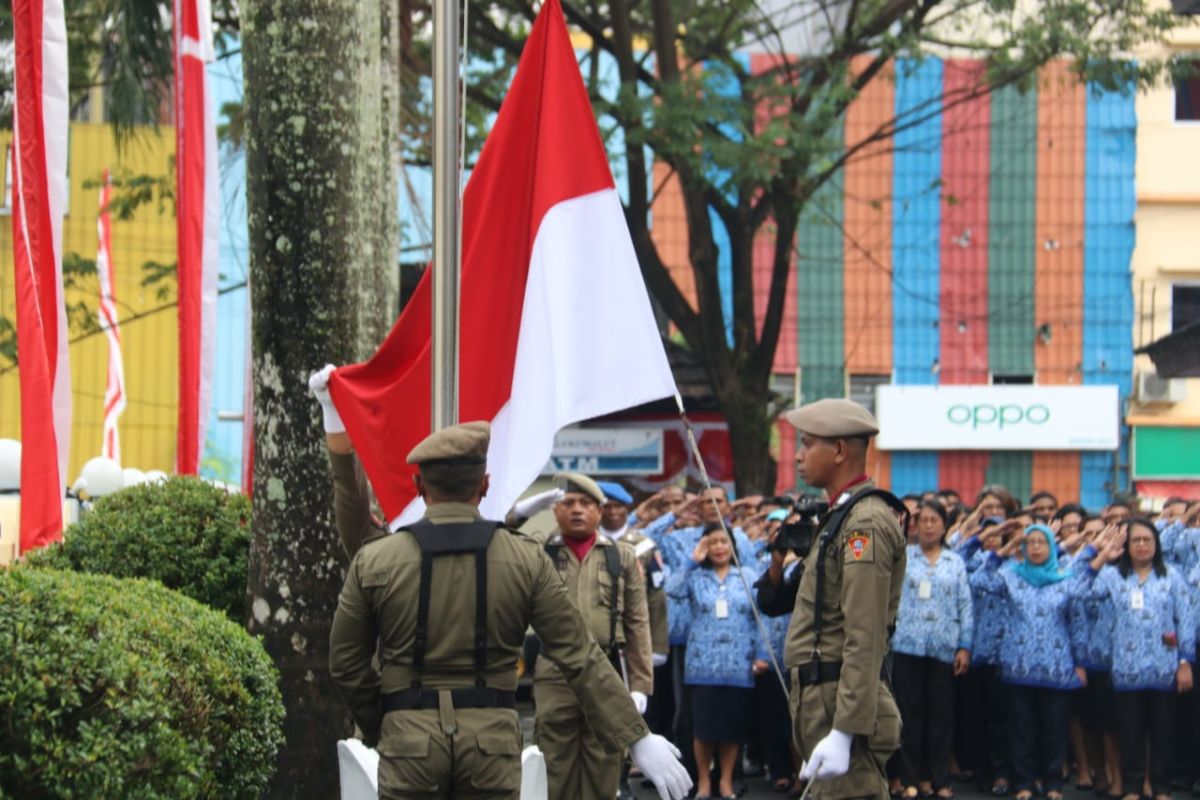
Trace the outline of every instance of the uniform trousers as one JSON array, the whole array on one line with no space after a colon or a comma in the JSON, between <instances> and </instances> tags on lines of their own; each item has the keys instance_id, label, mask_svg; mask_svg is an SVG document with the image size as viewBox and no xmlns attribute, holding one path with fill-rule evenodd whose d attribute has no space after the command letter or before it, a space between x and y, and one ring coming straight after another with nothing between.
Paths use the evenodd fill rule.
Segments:
<instances>
[{"instance_id":1,"label":"uniform trousers","mask_svg":"<svg viewBox=\"0 0 1200 800\"><path fill-rule=\"evenodd\" d=\"M898 708L888 687L880 680L877 685L877 707L874 728L869 735L855 735L852 741L849 770L844 776L814 782L811 795L815 800L849 800L853 798L873 798L888 800L889 795L885 772L885 764L899 746L901 722ZM838 681L824 682L791 690L791 708L794 738L803 757L807 759L821 739L830 732L837 703ZM792 669L790 686L799 687L798 670Z\"/></svg>"},{"instance_id":2,"label":"uniform trousers","mask_svg":"<svg viewBox=\"0 0 1200 800\"><path fill-rule=\"evenodd\" d=\"M1006 723L1008 714L1007 685L1001 681L997 665L973 664L965 676L959 679L964 683L962 695L965 705L962 714L956 715L960 722L957 735L961 740L964 757L959 764L979 773L980 785L990 787L990 783L999 780L1007 781L1011 773L1011 761L1009 755L1009 743Z\"/></svg>"},{"instance_id":3,"label":"uniform trousers","mask_svg":"<svg viewBox=\"0 0 1200 800\"><path fill-rule=\"evenodd\" d=\"M1141 691L1114 691L1121 754L1122 780L1126 793L1135 793L1139 791L1146 773L1146 750L1149 743L1149 774L1152 794L1169 794L1171 790L1169 771L1171 759L1172 728L1174 719L1173 708L1179 700L1175 692L1143 690Z\"/></svg>"},{"instance_id":4,"label":"uniform trousers","mask_svg":"<svg viewBox=\"0 0 1200 800\"><path fill-rule=\"evenodd\" d=\"M1015 791L1034 790L1036 784L1040 784L1043 792L1062 791L1062 765L1067 745L1067 733L1070 705L1070 690L1009 684L1007 688L1010 713L1008 722L1010 750L1016 779Z\"/></svg>"},{"instance_id":5,"label":"uniform trousers","mask_svg":"<svg viewBox=\"0 0 1200 800\"><path fill-rule=\"evenodd\" d=\"M772 781L792 776L795 771L792 761L791 748L791 721L789 716L787 696L774 669L757 676L754 692L757 715L757 725L754 734L759 740L762 754Z\"/></svg>"},{"instance_id":6,"label":"uniform trousers","mask_svg":"<svg viewBox=\"0 0 1200 800\"><path fill-rule=\"evenodd\" d=\"M671 645L668 665L672 670L672 684L674 707L674 714L671 739L683 755L681 761L694 781L697 774L694 752L692 745L693 733L690 690L685 682L686 666L686 646Z\"/></svg>"},{"instance_id":7,"label":"uniform trousers","mask_svg":"<svg viewBox=\"0 0 1200 800\"><path fill-rule=\"evenodd\" d=\"M454 709L447 692L440 709L390 712L383 717L377 750L379 754L378 783L380 800L398 800L444 798L471 800L515 800L519 798L521 775L521 736L517 713L509 709Z\"/></svg>"},{"instance_id":8,"label":"uniform trousers","mask_svg":"<svg viewBox=\"0 0 1200 800\"><path fill-rule=\"evenodd\" d=\"M581 798L613 798L617 793L623 765L623 753L611 753L606 750L587 721L572 688L563 680L534 680L534 698L536 709L535 739L545 758L550 800L577 800Z\"/></svg>"},{"instance_id":9,"label":"uniform trousers","mask_svg":"<svg viewBox=\"0 0 1200 800\"><path fill-rule=\"evenodd\" d=\"M953 740L955 687L952 665L933 658L894 653L892 680L903 723L899 776L905 785L912 786L921 781L930 781L935 790L947 787L949 778L949 764Z\"/></svg>"}]
</instances>

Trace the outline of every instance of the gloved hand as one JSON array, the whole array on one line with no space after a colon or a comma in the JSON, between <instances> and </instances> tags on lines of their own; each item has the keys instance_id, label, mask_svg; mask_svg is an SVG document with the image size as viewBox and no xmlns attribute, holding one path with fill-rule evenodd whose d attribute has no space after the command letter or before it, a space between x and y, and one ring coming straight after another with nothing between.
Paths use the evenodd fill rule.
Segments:
<instances>
[{"instance_id":1,"label":"gloved hand","mask_svg":"<svg viewBox=\"0 0 1200 800\"><path fill-rule=\"evenodd\" d=\"M639 691L631 691L630 695L639 714L644 716L648 703L648 696Z\"/></svg>"},{"instance_id":2,"label":"gloved hand","mask_svg":"<svg viewBox=\"0 0 1200 800\"><path fill-rule=\"evenodd\" d=\"M652 666L656 668L665 665L668 660L668 654L664 653L652 653Z\"/></svg>"},{"instance_id":3,"label":"gloved hand","mask_svg":"<svg viewBox=\"0 0 1200 800\"><path fill-rule=\"evenodd\" d=\"M530 518L539 512L549 507L563 498L565 494L562 489L555 488L550 490L536 494L519 501L514 505L513 510L517 515L526 519Z\"/></svg>"},{"instance_id":4,"label":"gloved hand","mask_svg":"<svg viewBox=\"0 0 1200 800\"><path fill-rule=\"evenodd\" d=\"M328 390L329 379L335 368L333 364L326 364L322 369L310 374L308 381L309 390L319 402L322 408L323 422L325 433L343 433L346 429L334 405Z\"/></svg>"},{"instance_id":5,"label":"gloved hand","mask_svg":"<svg viewBox=\"0 0 1200 800\"><path fill-rule=\"evenodd\" d=\"M680 762L681 752L663 736L655 734L649 734L630 745L630 751L632 760L642 772L654 785L662 800L684 800L692 786L692 782L686 770Z\"/></svg>"},{"instance_id":6,"label":"gloved hand","mask_svg":"<svg viewBox=\"0 0 1200 800\"><path fill-rule=\"evenodd\" d=\"M835 778L847 774L849 767L852 735L832 729L829 734L817 743L809 759L801 768L800 777L803 780Z\"/></svg>"}]
</instances>

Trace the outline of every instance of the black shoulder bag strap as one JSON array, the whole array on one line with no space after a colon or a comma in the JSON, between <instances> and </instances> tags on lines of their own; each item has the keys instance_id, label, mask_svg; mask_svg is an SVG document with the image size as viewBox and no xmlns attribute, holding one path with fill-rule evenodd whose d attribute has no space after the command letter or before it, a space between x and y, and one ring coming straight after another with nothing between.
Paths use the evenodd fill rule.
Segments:
<instances>
[{"instance_id":1,"label":"black shoulder bag strap","mask_svg":"<svg viewBox=\"0 0 1200 800\"><path fill-rule=\"evenodd\" d=\"M816 599L814 603L813 628L814 636L812 658L814 663L819 662L820 654L819 645L823 619L823 604L825 581L825 565L829 543L837 536L844 521L852 507L867 497L879 497L895 510L902 514L902 531L907 528L908 511L901 501L889 491L875 488L865 491L853 496L844 504L829 512L820 538L816 576Z\"/></svg>"},{"instance_id":2,"label":"black shoulder bag strap","mask_svg":"<svg viewBox=\"0 0 1200 800\"><path fill-rule=\"evenodd\" d=\"M618 606L620 592L619 587L619 580L622 572L619 549L614 542L613 546L601 548L605 551L606 568L612 579L610 603L610 630L609 648L614 654L617 650L617 627L619 619Z\"/></svg>"},{"instance_id":3,"label":"black shoulder bag strap","mask_svg":"<svg viewBox=\"0 0 1200 800\"><path fill-rule=\"evenodd\" d=\"M435 524L424 518L406 529L415 537L422 554L417 619L413 651L413 665L416 675L412 684L413 689L421 690L421 678L428 642L428 628L433 559L439 556L469 552L474 554L476 581L474 660L477 687L485 686L487 646L487 550L496 529L503 526L499 523L483 519L465 523Z\"/></svg>"}]
</instances>

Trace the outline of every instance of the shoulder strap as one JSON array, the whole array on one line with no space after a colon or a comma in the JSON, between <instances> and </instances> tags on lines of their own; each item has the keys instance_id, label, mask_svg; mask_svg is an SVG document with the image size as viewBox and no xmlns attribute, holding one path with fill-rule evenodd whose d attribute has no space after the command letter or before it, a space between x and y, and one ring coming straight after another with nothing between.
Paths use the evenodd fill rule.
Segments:
<instances>
[{"instance_id":1,"label":"shoulder strap","mask_svg":"<svg viewBox=\"0 0 1200 800\"><path fill-rule=\"evenodd\" d=\"M424 519L407 528L417 541L422 553L416 630L414 638L413 665L416 675L411 688L421 689L421 678L428 642L428 625L433 559L440 556L469 552L474 554L476 581L474 660L476 672L476 686L485 686L487 638L487 550L496 530L504 526L496 522L482 519L466 523L436 524Z\"/></svg>"},{"instance_id":2,"label":"shoulder strap","mask_svg":"<svg viewBox=\"0 0 1200 800\"><path fill-rule=\"evenodd\" d=\"M829 543L835 539L850 510L860 501L868 497L879 497L892 508L902 514L902 531L907 528L908 511L901 501L890 492L882 489L873 488L853 496L843 505L836 508L829 513L819 541L818 561L816 567L816 596L814 604L813 624L812 628L814 635L812 658L815 663L820 660L819 645L823 619L823 607L825 576L825 563L828 552Z\"/></svg>"},{"instance_id":3,"label":"shoulder strap","mask_svg":"<svg viewBox=\"0 0 1200 800\"><path fill-rule=\"evenodd\" d=\"M602 548L605 552L606 568L612 579L611 584L610 613L610 629L609 646L610 650L616 651L618 617L619 619L618 607L620 588L620 579L622 571L619 549L615 543L609 547Z\"/></svg>"}]
</instances>

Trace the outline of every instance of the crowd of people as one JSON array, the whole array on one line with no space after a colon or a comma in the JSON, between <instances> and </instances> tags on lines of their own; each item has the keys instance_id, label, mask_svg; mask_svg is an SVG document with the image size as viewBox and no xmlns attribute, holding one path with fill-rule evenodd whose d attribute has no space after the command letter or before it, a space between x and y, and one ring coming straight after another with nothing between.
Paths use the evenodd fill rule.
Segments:
<instances>
[{"instance_id":1,"label":"crowd of people","mask_svg":"<svg viewBox=\"0 0 1200 800\"><path fill-rule=\"evenodd\" d=\"M902 745L887 767L893 797L952 799L955 779L969 780L996 796L1061 798L1065 781L1113 800L1164 799L1182 785L1200 793L1200 771L1191 755L1200 749L1200 729L1190 689L1200 623L1200 504L1172 498L1152 517L1142 516L1134 500L1118 500L1094 511L1039 491L1023 504L1004 487L988 486L967 506L952 489L906 496L908 551L899 611L890 643L889 678L903 718ZM780 530L797 520L797 496L747 497L731 502L720 486L694 495L672 486L636 504L618 487L608 494L602 532L618 537L635 532L656 544L657 588L665 593L669 652L655 654L654 690L647 721L698 763L720 765L713 775L697 774L697 795L730 796L743 773L763 768L778 791L800 794L784 685L783 646L789 616L770 616L768 573L797 582L803 554L778 546Z\"/></svg>"}]
</instances>

